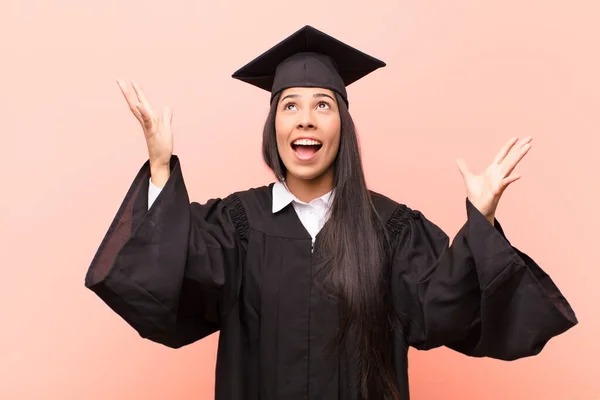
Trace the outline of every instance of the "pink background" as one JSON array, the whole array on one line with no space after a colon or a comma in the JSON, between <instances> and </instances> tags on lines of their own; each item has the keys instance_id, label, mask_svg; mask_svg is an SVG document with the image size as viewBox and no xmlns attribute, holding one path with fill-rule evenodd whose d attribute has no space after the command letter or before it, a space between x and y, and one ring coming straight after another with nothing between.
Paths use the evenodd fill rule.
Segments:
<instances>
[{"instance_id":1,"label":"pink background","mask_svg":"<svg viewBox=\"0 0 600 400\"><path fill-rule=\"evenodd\" d=\"M509 188L501 202L498 216L512 241L542 264L573 304L581 325L552 341L540 356L511 363L468 358L444 349L410 353L410 375L414 399L518 399L595 400L600 398L600 336L598 238L600 102L600 3L593 1L300 1L204 2L198 1L4 1L0 15L0 110L1 120L0 257L0 399L117 399L212 399L216 335L177 352L143 340L84 286L85 271L130 183L147 156L143 136L115 83L116 78L136 79L143 85L155 109L169 104L174 110L175 152L181 157L190 195L197 201L272 181L260 158L261 127L267 112L268 94L229 78L233 71L304 24L312 24L387 62L389 66L350 87L351 109L358 125L370 187L422 211L453 236L465 219L463 184L454 159L464 156L472 169L483 169L510 135L534 135L534 147L518 169L524 177Z\"/></svg>"}]
</instances>

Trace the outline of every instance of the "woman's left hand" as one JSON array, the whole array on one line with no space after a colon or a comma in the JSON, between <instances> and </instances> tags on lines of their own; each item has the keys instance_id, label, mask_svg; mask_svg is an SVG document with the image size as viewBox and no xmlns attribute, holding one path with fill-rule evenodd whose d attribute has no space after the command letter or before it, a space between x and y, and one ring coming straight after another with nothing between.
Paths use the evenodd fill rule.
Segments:
<instances>
[{"instance_id":1,"label":"woman's left hand","mask_svg":"<svg viewBox=\"0 0 600 400\"><path fill-rule=\"evenodd\" d=\"M514 137L501 149L492 163L481 174L474 174L469 171L465 161L461 159L457 160L457 166L465 182L467 193L467 197L472 204L493 224L497 207L501 196L508 185L520 178L520 174L513 174L513 171L517 165L528 152L530 150L532 138L528 137L521 140L517 137Z\"/></svg>"}]
</instances>

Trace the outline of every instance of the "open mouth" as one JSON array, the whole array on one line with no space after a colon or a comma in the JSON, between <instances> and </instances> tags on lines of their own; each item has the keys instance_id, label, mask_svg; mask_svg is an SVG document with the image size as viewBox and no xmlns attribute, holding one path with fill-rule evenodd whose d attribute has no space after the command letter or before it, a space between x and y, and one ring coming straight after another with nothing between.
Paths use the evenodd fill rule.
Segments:
<instances>
[{"instance_id":1,"label":"open mouth","mask_svg":"<svg viewBox=\"0 0 600 400\"><path fill-rule=\"evenodd\" d=\"M312 139L298 139L293 142L291 146L295 153L296 153L297 157L303 160L308 160L312 158L322 147L322 143L316 140Z\"/></svg>"}]
</instances>

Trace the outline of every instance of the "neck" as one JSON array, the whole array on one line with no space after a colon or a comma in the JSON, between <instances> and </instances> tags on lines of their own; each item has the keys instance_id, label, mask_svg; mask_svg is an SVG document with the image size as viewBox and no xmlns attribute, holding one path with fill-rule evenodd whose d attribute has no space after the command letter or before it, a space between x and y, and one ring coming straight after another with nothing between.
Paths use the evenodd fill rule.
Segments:
<instances>
[{"instance_id":1,"label":"neck","mask_svg":"<svg viewBox=\"0 0 600 400\"><path fill-rule=\"evenodd\" d=\"M333 171L331 170L316 178L310 179L303 179L295 177L288 173L286 177L286 185L290 191L292 193L300 200L307 203L315 199L324 195L332 190L333 184Z\"/></svg>"}]
</instances>

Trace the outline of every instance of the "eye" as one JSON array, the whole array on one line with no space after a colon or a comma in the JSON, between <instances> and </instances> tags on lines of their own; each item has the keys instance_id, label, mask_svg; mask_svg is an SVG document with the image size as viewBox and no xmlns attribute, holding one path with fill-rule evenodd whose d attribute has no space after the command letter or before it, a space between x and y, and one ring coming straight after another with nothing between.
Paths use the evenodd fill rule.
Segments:
<instances>
[{"instance_id":1,"label":"eye","mask_svg":"<svg viewBox=\"0 0 600 400\"><path fill-rule=\"evenodd\" d=\"M293 110L292 107L296 107L296 105L292 103L287 103L284 107L285 110Z\"/></svg>"},{"instance_id":2,"label":"eye","mask_svg":"<svg viewBox=\"0 0 600 400\"><path fill-rule=\"evenodd\" d=\"M318 105L319 108L322 109L328 109L330 107L328 103L326 102L320 102Z\"/></svg>"}]
</instances>

